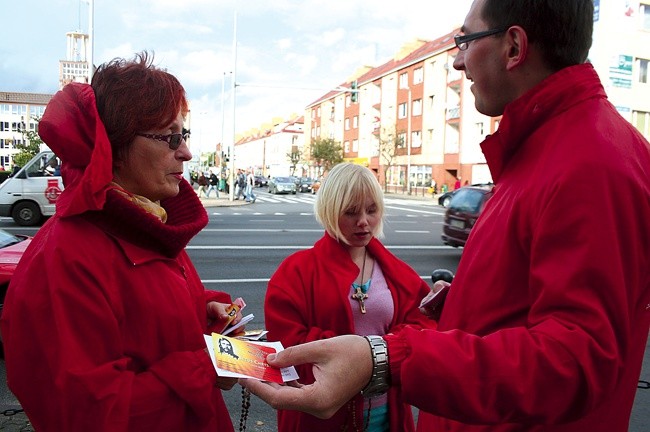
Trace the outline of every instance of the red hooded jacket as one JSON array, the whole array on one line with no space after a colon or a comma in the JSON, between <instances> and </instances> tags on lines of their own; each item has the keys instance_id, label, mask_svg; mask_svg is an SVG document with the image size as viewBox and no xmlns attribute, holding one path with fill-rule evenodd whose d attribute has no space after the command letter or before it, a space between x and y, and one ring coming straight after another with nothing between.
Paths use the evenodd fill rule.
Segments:
<instances>
[{"instance_id":1,"label":"red hooded jacket","mask_svg":"<svg viewBox=\"0 0 650 432\"><path fill-rule=\"evenodd\" d=\"M610 104L591 64L568 67L554 74L507 106L498 130L481 144L496 186L468 240L442 313L438 332L407 330L388 337L392 380L401 387L405 400L434 415L420 413L418 428L422 431L627 431L650 324L650 145Z\"/></svg>"},{"instance_id":2,"label":"red hooded jacket","mask_svg":"<svg viewBox=\"0 0 650 432\"><path fill-rule=\"evenodd\" d=\"M62 173L65 189L57 203L57 212L38 232L19 264L8 291L1 320L5 353L8 385L19 400L37 431L233 431L232 424L216 382L216 372L207 354L203 333L207 331L206 303L211 300L230 302L229 295L205 290L196 271L183 248L208 223L207 214L191 187L183 181L178 195L161 203L169 216L165 224L109 189L112 176L110 143L97 113L92 87L81 84L70 84L53 97L40 124L41 137L62 160Z\"/></svg>"}]
</instances>

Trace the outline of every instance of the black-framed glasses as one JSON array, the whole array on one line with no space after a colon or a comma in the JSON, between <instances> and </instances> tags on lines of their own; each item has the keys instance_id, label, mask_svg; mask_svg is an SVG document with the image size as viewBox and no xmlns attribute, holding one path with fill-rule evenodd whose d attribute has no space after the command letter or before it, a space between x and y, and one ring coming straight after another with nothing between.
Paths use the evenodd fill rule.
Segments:
<instances>
[{"instance_id":1,"label":"black-framed glasses","mask_svg":"<svg viewBox=\"0 0 650 432\"><path fill-rule=\"evenodd\" d=\"M137 133L135 135L168 143L169 148L174 151L180 147L182 141L186 141L190 135L190 131L185 129L184 128L182 133L166 134L168 135L151 134Z\"/></svg>"},{"instance_id":2,"label":"black-framed glasses","mask_svg":"<svg viewBox=\"0 0 650 432\"><path fill-rule=\"evenodd\" d=\"M507 31L510 27L503 27L479 32L461 35L458 34L454 36L454 41L459 50L463 51L467 50L469 42L475 40Z\"/></svg>"}]
</instances>

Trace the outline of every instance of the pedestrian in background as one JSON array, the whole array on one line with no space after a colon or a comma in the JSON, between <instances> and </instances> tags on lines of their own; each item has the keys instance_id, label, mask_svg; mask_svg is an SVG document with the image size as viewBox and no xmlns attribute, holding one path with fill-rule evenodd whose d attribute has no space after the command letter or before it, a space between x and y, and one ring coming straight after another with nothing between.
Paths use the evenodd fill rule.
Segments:
<instances>
[{"instance_id":1,"label":"pedestrian in background","mask_svg":"<svg viewBox=\"0 0 650 432\"><path fill-rule=\"evenodd\" d=\"M470 79L477 110L488 117L502 116L497 130L480 144L495 183L494 192L473 228L448 293L437 331L406 328L383 337L385 345L371 346L359 336L343 336L294 347L267 359L273 366L312 363L317 374L315 385L275 388L262 382L245 381L247 388L283 409L301 409L327 417L362 388L400 388L405 400L419 408L419 431L627 431L650 326L650 145L609 101L596 71L587 60L592 40L594 0L475 0L455 41L458 49L453 65Z\"/></svg>"},{"instance_id":2,"label":"pedestrian in background","mask_svg":"<svg viewBox=\"0 0 650 432\"><path fill-rule=\"evenodd\" d=\"M381 335L397 331L406 325L435 328L435 321L428 319L418 311L419 300L428 294L430 288L415 271L381 244L384 209L383 192L372 171L363 166L349 163L340 163L331 170L316 198L315 215L326 231L312 248L295 253L284 260L269 282L265 302L265 314L269 340L279 340L286 347L346 334ZM390 393L373 398L356 393L331 419L324 420L300 412L282 410L278 412L278 430L282 432L295 431L311 432L349 430L386 431L405 432L415 430L410 406L406 404L398 388L394 388ZM310 384L315 380L310 365L298 366L301 384ZM354 365L350 364L348 374L355 374Z\"/></svg>"},{"instance_id":3,"label":"pedestrian in background","mask_svg":"<svg viewBox=\"0 0 650 432\"><path fill-rule=\"evenodd\" d=\"M215 192L216 198L220 198L219 191L219 179L212 169L209 170L208 184L208 188L206 193L206 197L209 198L210 194L210 192L214 190Z\"/></svg>"},{"instance_id":4,"label":"pedestrian in background","mask_svg":"<svg viewBox=\"0 0 650 432\"><path fill-rule=\"evenodd\" d=\"M197 190L197 194L199 198L203 195L203 196L207 198L207 196L206 189L209 184L207 179L204 173L202 172L198 175L197 182L198 186Z\"/></svg>"},{"instance_id":5,"label":"pedestrian in background","mask_svg":"<svg viewBox=\"0 0 650 432\"><path fill-rule=\"evenodd\" d=\"M208 224L208 215L193 189L183 177L183 163L192 159L182 124L189 108L183 87L174 76L153 65L153 57L141 52L132 60L116 59L97 68L91 84L71 83L53 96L39 125L39 135L62 161L62 175L65 189L57 200L57 211L37 233L18 266L6 296L1 321L8 384L37 431L227 431L234 430L219 388L229 389L236 381L218 377L207 350L204 334L222 327L228 316L225 308L232 302L226 293L206 290L184 249L190 240Z\"/></svg>"},{"instance_id":6,"label":"pedestrian in background","mask_svg":"<svg viewBox=\"0 0 650 432\"><path fill-rule=\"evenodd\" d=\"M252 170L247 170L245 189L246 201L249 202L253 203L256 201L256 197L253 191L255 184L255 178Z\"/></svg>"},{"instance_id":7,"label":"pedestrian in background","mask_svg":"<svg viewBox=\"0 0 650 432\"><path fill-rule=\"evenodd\" d=\"M237 173L235 180L236 184L235 195L235 200L239 200L240 198L245 199L246 197L246 177L240 168L239 170L238 168Z\"/></svg>"}]
</instances>

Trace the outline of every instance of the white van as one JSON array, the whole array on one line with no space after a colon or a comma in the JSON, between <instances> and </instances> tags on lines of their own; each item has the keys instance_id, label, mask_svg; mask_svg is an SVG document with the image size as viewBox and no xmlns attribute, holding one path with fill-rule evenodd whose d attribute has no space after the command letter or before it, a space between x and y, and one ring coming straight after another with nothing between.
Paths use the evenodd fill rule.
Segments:
<instances>
[{"instance_id":1,"label":"white van","mask_svg":"<svg viewBox=\"0 0 650 432\"><path fill-rule=\"evenodd\" d=\"M39 224L45 216L50 216L54 214L56 201L64 188L60 173L60 161L52 151L44 151L35 156L23 167L0 184L0 216L10 216L20 226L31 226Z\"/></svg>"}]
</instances>

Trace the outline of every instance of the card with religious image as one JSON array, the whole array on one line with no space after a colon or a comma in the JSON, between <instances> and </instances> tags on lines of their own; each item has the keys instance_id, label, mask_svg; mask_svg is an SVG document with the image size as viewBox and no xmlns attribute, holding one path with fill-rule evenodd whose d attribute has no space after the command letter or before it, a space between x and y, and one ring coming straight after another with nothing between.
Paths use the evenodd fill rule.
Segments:
<instances>
[{"instance_id":1,"label":"card with religious image","mask_svg":"<svg viewBox=\"0 0 650 432\"><path fill-rule=\"evenodd\" d=\"M284 349L280 342L259 342L247 341L218 334L213 332L211 336L205 336L212 360L218 375L223 377L252 378L272 382L281 383L298 379L298 375L294 367L279 369L271 366L265 361L268 354L280 352Z\"/></svg>"}]
</instances>

